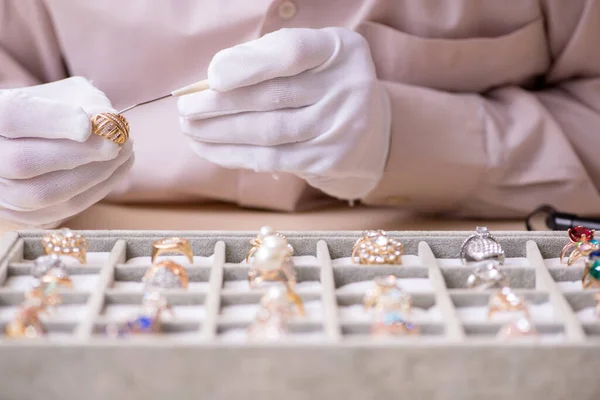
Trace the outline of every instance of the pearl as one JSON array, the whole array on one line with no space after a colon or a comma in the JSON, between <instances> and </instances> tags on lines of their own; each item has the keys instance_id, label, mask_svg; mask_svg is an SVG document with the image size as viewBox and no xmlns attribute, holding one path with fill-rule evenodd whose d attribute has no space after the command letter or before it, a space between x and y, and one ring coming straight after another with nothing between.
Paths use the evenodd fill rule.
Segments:
<instances>
[{"instance_id":1,"label":"pearl","mask_svg":"<svg viewBox=\"0 0 600 400\"><path fill-rule=\"evenodd\" d=\"M272 270L279 269L282 263L283 259L278 252L272 252L270 248L262 247L255 253L254 260L254 266L260 269Z\"/></svg>"},{"instance_id":2,"label":"pearl","mask_svg":"<svg viewBox=\"0 0 600 400\"><path fill-rule=\"evenodd\" d=\"M274 229L272 227L268 226L263 226L259 231L259 235L261 239L271 235L273 235L276 233Z\"/></svg>"}]
</instances>

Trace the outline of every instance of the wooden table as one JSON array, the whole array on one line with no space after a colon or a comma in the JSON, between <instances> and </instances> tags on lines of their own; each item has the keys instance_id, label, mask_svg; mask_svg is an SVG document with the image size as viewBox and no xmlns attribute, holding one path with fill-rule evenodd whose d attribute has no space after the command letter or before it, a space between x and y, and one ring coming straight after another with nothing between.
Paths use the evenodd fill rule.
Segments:
<instances>
[{"instance_id":1,"label":"wooden table","mask_svg":"<svg viewBox=\"0 0 600 400\"><path fill-rule=\"evenodd\" d=\"M377 208L338 206L317 211L294 213L286 213L240 209L232 205L216 204L197 206L127 206L99 203L64 224L72 229L125 230L248 230L255 231L264 225L270 225L278 230L355 230L374 229L397 230L461 230L472 231L477 226L488 226L490 230L525 230L524 221L447 220L416 217L401 210L392 208ZM0 221L0 233L23 228L17 225Z\"/></svg>"}]
</instances>

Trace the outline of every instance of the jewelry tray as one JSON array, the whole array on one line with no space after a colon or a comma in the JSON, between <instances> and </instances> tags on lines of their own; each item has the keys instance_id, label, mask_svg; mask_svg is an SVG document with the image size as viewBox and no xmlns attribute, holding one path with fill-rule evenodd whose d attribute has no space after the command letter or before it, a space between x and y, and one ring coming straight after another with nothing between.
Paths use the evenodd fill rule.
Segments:
<instances>
[{"instance_id":1,"label":"jewelry tray","mask_svg":"<svg viewBox=\"0 0 600 400\"><path fill-rule=\"evenodd\" d=\"M363 232L345 231L312 232L282 231L294 248L297 263L298 289L307 309L307 316L291 322L291 336L277 342L249 342L243 335L265 290L246 288L248 266L243 261L257 232L191 231L77 231L89 239L88 264L68 266L75 288L60 290L64 301L56 314L44 320L49 335L39 339L12 339L0 336L0 398L5 399L197 399L330 399L361 400L375 398L495 399L506 398L541 399L597 399L600 387L596 371L600 357L600 320L594 314L596 289L581 290L582 262L568 268L556 260L568 239L565 232L491 232L503 247L507 258L504 268L513 289L530 303L533 321L541 336L535 341L518 338L506 342L495 336L505 321L488 320L484 314L489 296L498 290L481 291L464 288L472 268L461 265L457 257L461 244L473 232L387 232L406 246L402 266L353 265L349 260L353 245ZM189 289L164 291L175 312L173 319L164 321L163 333L114 339L103 334L107 323L121 321L142 302L141 278L149 265L153 240L173 236L189 238L195 257L194 265L188 267ZM400 285L413 296L413 306L419 311L413 319L421 331L421 336L385 338L369 335L370 321L359 312L367 281L390 274L398 276ZM42 254L41 239L45 231L7 232L0 241L0 325L3 331L14 315L29 285L31 261Z\"/></svg>"}]
</instances>

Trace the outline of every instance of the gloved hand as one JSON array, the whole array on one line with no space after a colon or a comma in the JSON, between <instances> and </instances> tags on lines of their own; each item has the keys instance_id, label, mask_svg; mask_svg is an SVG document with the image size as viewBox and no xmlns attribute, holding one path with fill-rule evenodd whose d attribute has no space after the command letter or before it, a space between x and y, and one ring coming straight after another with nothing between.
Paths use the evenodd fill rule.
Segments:
<instances>
[{"instance_id":1,"label":"gloved hand","mask_svg":"<svg viewBox=\"0 0 600 400\"><path fill-rule=\"evenodd\" d=\"M106 96L83 78L75 77L47 84L19 89L0 91L0 217L27 226L53 228L65 219L82 211L105 197L129 170L134 160L131 141L121 147L110 141L91 133L90 117L98 112L115 112Z\"/></svg>"},{"instance_id":2,"label":"gloved hand","mask_svg":"<svg viewBox=\"0 0 600 400\"><path fill-rule=\"evenodd\" d=\"M257 171L285 172L292 173L304 179L311 185L332 196L343 199L358 199L369 193L381 179L385 166L389 149L391 117L388 96L377 77L367 42L358 33L342 28L318 29L282 29L256 40L224 50L215 55L208 68L209 90L181 97L178 102L182 131L193 139L193 148L202 157L223 167L253 169Z\"/></svg>"}]
</instances>

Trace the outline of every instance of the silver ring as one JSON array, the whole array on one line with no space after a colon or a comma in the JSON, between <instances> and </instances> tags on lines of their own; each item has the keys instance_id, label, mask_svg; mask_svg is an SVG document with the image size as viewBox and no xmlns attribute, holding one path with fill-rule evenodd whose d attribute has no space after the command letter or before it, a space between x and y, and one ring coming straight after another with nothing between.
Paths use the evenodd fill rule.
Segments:
<instances>
[{"instance_id":1,"label":"silver ring","mask_svg":"<svg viewBox=\"0 0 600 400\"><path fill-rule=\"evenodd\" d=\"M502 269L498 268L500 266L494 261L490 260L478 263L472 273L467 280L467 287L474 289L483 290L508 286L508 281L507 276Z\"/></svg>"},{"instance_id":2,"label":"silver ring","mask_svg":"<svg viewBox=\"0 0 600 400\"><path fill-rule=\"evenodd\" d=\"M475 233L467 238L463 243L461 247L459 256L464 264L483 261L492 260L496 261L499 265L503 265L505 258L504 252L500 244L489 232L488 227L477 227Z\"/></svg>"}]
</instances>

